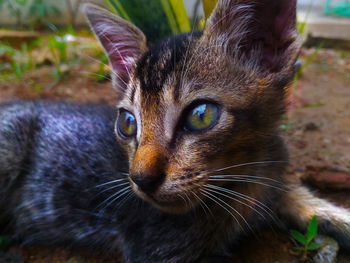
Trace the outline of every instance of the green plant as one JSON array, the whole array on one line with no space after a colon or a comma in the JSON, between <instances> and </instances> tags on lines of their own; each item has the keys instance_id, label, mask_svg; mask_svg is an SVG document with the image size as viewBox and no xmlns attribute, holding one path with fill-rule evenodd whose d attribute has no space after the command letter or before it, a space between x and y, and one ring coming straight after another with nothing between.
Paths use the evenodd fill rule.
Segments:
<instances>
[{"instance_id":1,"label":"green plant","mask_svg":"<svg viewBox=\"0 0 350 263\"><path fill-rule=\"evenodd\" d=\"M32 1L24 0L0 0L0 8L6 7L9 12L12 16L16 17L18 27L22 27L23 18L27 17L31 20L34 25L43 24L46 19L51 16L60 14L59 9L54 5L48 3L48 1L42 0L30 0Z\"/></svg>"},{"instance_id":2,"label":"green plant","mask_svg":"<svg viewBox=\"0 0 350 263\"><path fill-rule=\"evenodd\" d=\"M50 17L52 15L56 15L60 14L60 13L59 9L55 6L51 4L48 3L48 1L40 0L32 0L32 2L29 8L29 15L35 25L42 24L44 24L46 18Z\"/></svg>"},{"instance_id":3,"label":"green plant","mask_svg":"<svg viewBox=\"0 0 350 263\"><path fill-rule=\"evenodd\" d=\"M203 0L203 7L206 19L207 18L208 18L212 12L215 7L218 0Z\"/></svg>"},{"instance_id":4,"label":"green plant","mask_svg":"<svg viewBox=\"0 0 350 263\"><path fill-rule=\"evenodd\" d=\"M307 253L310 251L319 249L322 245L318 243L313 241L315 237L317 234L317 220L316 216L313 216L308 225L306 234L302 234L301 232L294 230L290 231L293 238L301 244L302 245L298 247L295 249L302 251L303 251L302 258L305 259L307 258Z\"/></svg>"},{"instance_id":5,"label":"green plant","mask_svg":"<svg viewBox=\"0 0 350 263\"><path fill-rule=\"evenodd\" d=\"M106 2L112 11L113 11L125 19L131 21L143 31L149 40L153 42L176 33L189 32L191 29L190 23L182 0L156 0L152 1L146 0L106 0Z\"/></svg>"},{"instance_id":6,"label":"green plant","mask_svg":"<svg viewBox=\"0 0 350 263\"><path fill-rule=\"evenodd\" d=\"M32 69L36 65L34 65L32 53L34 48L40 45L42 39L38 39L29 43L23 42L21 45L20 49L16 49L9 45L10 44L2 43L0 45L0 55L4 61L0 70L3 79L7 79L14 75L18 79L22 78L25 71Z\"/></svg>"},{"instance_id":7,"label":"green plant","mask_svg":"<svg viewBox=\"0 0 350 263\"><path fill-rule=\"evenodd\" d=\"M297 72L294 77L293 82L292 90L294 91L297 85L297 83L299 79L304 71L310 64L318 54L321 48L323 47L324 43L325 42L321 42L315 49L313 52L313 53L306 57L306 58L304 62L301 66Z\"/></svg>"},{"instance_id":8,"label":"green plant","mask_svg":"<svg viewBox=\"0 0 350 263\"><path fill-rule=\"evenodd\" d=\"M347 58L348 54L345 52L347 51L341 50L338 51L339 57L340 59L344 59Z\"/></svg>"},{"instance_id":9,"label":"green plant","mask_svg":"<svg viewBox=\"0 0 350 263\"><path fill-rule=\"evenodd\" d=\"M17 50L13 48L10 45L3 43L0 46L0 56L1 56L5 59L5 63L3 65L1 73L2 73L2 78L7 79L12 75L19 79L22 78L23 72L25 70L21 63L19 61L19 57L21 57L20 51Z\"/></svg>"},{"instance_id":10,"label":"green plant","mask_svg":"<svg viewBox=\"0 0 350 263\"><path fill-rule=\"evenodd\" d=\"M82 0L75 0L77 1L70 0L66 0L66 6L67 6L70 17L70 23L72 27L74 27L76 22L76 19L78 15L78 12L82 2ZM75 1L75 5L74 3Z\"/></svg>"},{"instance_id":11,"label":"green plant","mask_svg":"<svg viewBox=\"0 0 350 263\"><path fill-rule=\"evenodd\" d=\"M21 27L22 26L23 14L24 7L27 5L28 1L29 0L0 0L0 9L4 7L6 7L11 15L15 17L16 17L17 22L17 26Z\"/></svg>"},{"instance_id":12,"label":"green plant","mask_svg":"<svg viewBox=\"0 0 350 263\"><path fill-rule=\"evenodd\" d=\"M304 71L310 64L319 52L322 47L323 47L324 43L322 41L316 48L313 53L306 58L304 63L303 64L298 60L301 65L294 77L292 87L292 91L294 91L297 85L297 83L299 79ZM313 7L313 2L311 2L311 3L308 7L305 17L303 21L298 21L297 26L298 32L302 39L303 39L303 35L306 35L305 31L307 24L308 19L310 14Z\"/></svg>"},{"instance_id":13,"label":"green plant","mask_svg":"<svg viewBox=\"0 0 350 263\"><path fill-rule=\"evenodd\" d=\"M97 81L103 81L107 79L110 73L109 71L106 71L106 66L108 63L108 57L104 54L103 54L100 59L99 67L97 73L96 71Z\"/></svg>"},{"instance_id":14,"label":"green plant","mask_svg":"<svg viewBox=\"0 0 350 263\"><path fill-rule=\"evenodd\" d=\"M67 61L67 42L64 37L56 35L49 35L48 38L48 43L50 52L52 57L55 62L55 64L59 64Z\"/></svg>"}]
</instances>

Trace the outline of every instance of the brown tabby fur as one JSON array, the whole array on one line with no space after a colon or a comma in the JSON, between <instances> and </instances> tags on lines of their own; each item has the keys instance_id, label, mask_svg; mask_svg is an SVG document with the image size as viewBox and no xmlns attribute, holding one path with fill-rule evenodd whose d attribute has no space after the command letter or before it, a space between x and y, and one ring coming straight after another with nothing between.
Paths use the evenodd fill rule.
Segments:
<instances>
[{"instance_id":1,"label":"brown tabby fur","mask_svg":"<svg viewBox=\"0 0 350 263\"><path fill-rule=\"evenodd\" d=\"M17 238L25 244L59 244L67 246L84 246L100 251L121 252L126 262L165 262L169 263L196 262L224 262L235 243L244 234L249 234L263 225L291 221L304 229L313 214L317 216L321 231L336 236L344 247L350 247L350 212L316 196L303 186L289 182L285 175L288 157L283 141L279 135L279 122L286 107L285 99L286 88L293 78L300 44L296 30L296 0L220 0L202 32L174 36L151 45L140 30L128 22L95 5L85 4L85 13L92 28L105 50L112 68L114 86L118 96L117 109L93 105L45 102L14 102L0 105L0 218L9 221ZM205 103L216 105L219 113L215 123L205 130L190 131L184 127L185 118L193 106ZM137 135L127 138L118 133L118 119L122 111L128 111L136 117Z\"/></svg>"},{"instance_id":2,"label":"brown tabby fur","mask_svg":"<svg viewBox=\"0 0 350 263\"><path fill-rule=\"evenodd\" d=\"M287 87L294 75L294 65L298 55L300 43L295 26L296 1L286 1L266 0L259 2L243 0L227 1L223 0L218 2L216 9L208 20L202 34L190 34L167 39L146 49L146 40L141 31L137 32L137 39L144 39L143 43L133 43L142 47L134 55L135 63L131 65L127 71L129 79L126 85L121 84L117 77L115 83L116 91L123 94L116 107L129 110L136 116L138 124L138 134L134 140L120 140L127 150L129 156L131 185L135 193L164 212L179 214L187 212L200 205L209 210L218 208L218 202L234 213L236 222L241 226L250 222L249 218L256 216L256 210L261 209L256 201L243 202L228 197L226 192L208 192L207 184L211 184L211 175L230 174L234 180L234 175L244 175L265 177L250 183L223 181L215 181L215 185L244 194L267 205L282 193L275 193L277 188L293 193L293 184L289 189L284 174L284 168L287 161L287 154L278 136L278 128L279 121L286 108L285 96ZM220 118L213 128L205 132L193 134L184 132L181 127L186 110L195 101L207 101L217 103L220 107ZM161 184L154 191L145 193L132 181L134 177L152 178L162 175ZM113 51L103 39L104 34L99 31L97 26L92 22L92 28L110 56L110 61L114 61ZM239 165L260 162L261 166L266 160L264 172L250 165ZM239 166L214 172L218 169L235 165ZM124 28L134 27L128 24L122 24ZM295 199L286 202L293 206ZM106 13L97 8L96 12ZM312 216L309 212L308 220Z\"/></svg>"}]
</instances>

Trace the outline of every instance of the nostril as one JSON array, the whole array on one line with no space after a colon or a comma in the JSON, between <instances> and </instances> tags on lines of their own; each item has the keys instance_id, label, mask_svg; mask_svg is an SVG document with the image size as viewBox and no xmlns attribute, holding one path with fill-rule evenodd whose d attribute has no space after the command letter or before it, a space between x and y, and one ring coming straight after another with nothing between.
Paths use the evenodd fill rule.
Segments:
<instances>
[{"instance_id":1,"label":"nostril","mask_svg":"<svg viewBox=\"0 0 350 263\"><path fill-rule=\"evenodd\" d=\"M150 192L156 190L158 187L163 181L165 177L165 175L164 174L160 174L156 176L152 175L153 176L148 176L142 173L139 173L139 174L132 176L131 177L132 180L142 191L146 192Z\"/></svg>"}]
</instances>

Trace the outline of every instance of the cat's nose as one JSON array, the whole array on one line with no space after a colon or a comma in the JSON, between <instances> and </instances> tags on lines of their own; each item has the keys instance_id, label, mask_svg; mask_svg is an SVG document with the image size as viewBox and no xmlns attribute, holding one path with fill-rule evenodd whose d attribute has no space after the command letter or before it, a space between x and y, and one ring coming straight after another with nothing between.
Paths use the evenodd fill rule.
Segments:
<instances>
[{"instance_id":1,"label":"cat's nose","mask_svg":"<svg viewBox=\"0 0 350 263\"><path fill-rule=\"evenodd\" d=\"M165 177L165 174L161 173L154 175L155 174L149 175L144 174L146 173L139 173L134 175L133 176L132 174L131 179L140 189L141 190L145 192L153 192L160 186L163 181Z\"/></svg>"}]
</instances>

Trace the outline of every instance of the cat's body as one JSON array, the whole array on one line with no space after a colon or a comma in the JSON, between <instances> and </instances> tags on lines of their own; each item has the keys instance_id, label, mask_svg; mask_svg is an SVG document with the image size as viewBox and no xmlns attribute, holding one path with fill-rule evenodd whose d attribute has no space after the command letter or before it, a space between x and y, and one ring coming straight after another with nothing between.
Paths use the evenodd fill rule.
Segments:
<instances>
[{"instance_id":1,"label":"cat's body","mask_svg":"<svg viewBox=\"0 0 350 263\"><path fill-rule=\"evenodd\" d=\"M229 255L232 244L243 233L249 234L262 224L275 222L277 216L290 217L303 227L313 215L318 215L321 228L325 226L332 233L340 233L344 245L350 246L350 212L315 197L306 188L289 184L284 175L288 155L278 133L278 123L285 108L284 88L293 78L298 46L295 28L295 1L279 1L267 0L260 4L221 0L202 34L190 34L173 37L151 47L147 46L145 37L137 28L99 8L87 5L86 13L92 27L108 54L114 73L114 83L119 96L117 109L93 105L39 102L15 102L0 106L0 173L3 189L0 196L4 214L9 217L18 237L26 243L61 244L71 246L89 246L99 250L120 251L128 262L191 262L217 259Z\"/></svg>"},{"instance_id":2,"label":"cat's body","mask_svg":"<svg viewBox=\"0 0 350 263\"><path fill-rule=\"evenodd\" d=\"M203 257L228 255L230 246L242 231L231 215L221 208L208 203L208 212L200 206L185 215L177 215L165 214L134 195L125 200L126 195L112 205L102 204L112 194L124 187L120 187L107 191L111 184L101 185L111 180L128 178L124 172L128 170L124 155L113 134L115 110L104 106L46 102L27 102L19 101L1 105L0 110L2 132L0 136L1 154L7 157L1 159L1 178L8 178L10 173L11 183L2 181L1 204L7 216L15 219L12 226L17 236L26 244L56 244L75 247L79 246L92 247L97 251L107 251L112 254L120 251L132 262L190 262ZM262 176L268 171L280 176L286 163L262 165L247 170L254 170L254 174ZM269 195L259 200L272 209L279 198L278 191L269 189ZM280 141L265 152L275 159L285 155ZM249 226L254 228L264 219L257 214L247 218ZM247 227L240 218L242 225L248 232ZM266 213L267 220L272 220Z\"/></svg>"}]
</instances>

